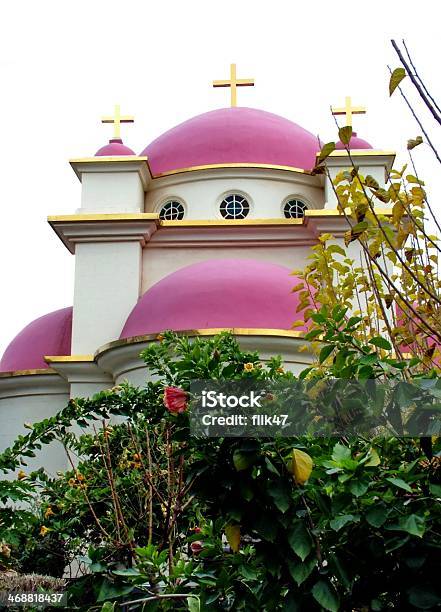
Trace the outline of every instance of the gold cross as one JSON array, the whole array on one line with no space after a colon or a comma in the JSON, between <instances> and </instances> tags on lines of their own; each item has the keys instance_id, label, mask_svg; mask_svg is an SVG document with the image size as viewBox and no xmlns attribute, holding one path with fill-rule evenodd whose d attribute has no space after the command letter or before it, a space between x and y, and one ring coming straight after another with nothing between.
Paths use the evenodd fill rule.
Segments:
<instances>
[{"instance_id":1,"label":"gold cross","mask_svg":"<svg viewBox=\"0 0 441 612\"><path fill-rule=\"evenodd\" d=\"M213 81L213 87L231 87L231 107L237 107L237 87L246 86L254 86L254 79L236 79L236 64L230 64L230 80L217 80Z\"/></svg>"},{"instance_id":2,"label":"gold cross","mask_svg":"<svg viewBox=\"0 0 441 612\"><path fill-rule=\"evenodd\" d=\"M114 139L121 139L121 131L120 129L121 123L134 123L134 116L121 116L120 109L120 105L115 105L114 112L114 116L106 116L101 119L102 123L110 123L114 124Z\"/></svg>"},{"instance_id":3,"label":"gold cross","mask_svg":"<svg viewBox=\"0 0 441 612\"><path fill-rule=\"evenodd\" d=\"M366 114L366 107L353 107L351 101L351 97L346 95L345 100L345 106L337 108L332 106L332 115L346 115L346 126L352 126L352 115L357 114Z\"/></svg>"}]
</instances>

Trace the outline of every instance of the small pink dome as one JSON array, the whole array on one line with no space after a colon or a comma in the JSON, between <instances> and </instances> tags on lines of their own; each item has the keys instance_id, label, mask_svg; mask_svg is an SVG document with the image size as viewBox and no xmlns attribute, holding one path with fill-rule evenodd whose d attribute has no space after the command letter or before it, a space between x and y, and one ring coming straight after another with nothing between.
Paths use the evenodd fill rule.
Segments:
<instances>
[{"instance_id":1,"label":"small pink dome","mask_svg":"<svg viewBox=\"0 0 441 612\"><path fill-rule=\"evenodd\" d=\"M108 144L99 149L95 154L95 156L124 156L135 155L134 151L128 147L124 145L121 139L111 139Z\"/></svg>"},{"instance_id":2,"label":"small pink dome","mask_svg":"<svg viewBox=\"0 0 441 612\"><path fill-rule=\"evenodd\" d=\"M44 360L44 356L49 355L57 356L62 355L70 355L71 349L72 315L73 307L68 307L47 314L35 320L26 326L12 341L7 348L0 362L0 372L6 372L33 369L44 369L49 367Z\"/></svg>"},{"instance_id":3,"label":"small pink dome","mask_svg":"<svg viewBox=\"0 0 441 612\"><path fill-rule=\"evenodd\" d=\"M181 330L240 327L247 328L290 329L293 322L301 316L295 313L300 300L297 294L292 293L293 286L299 283L299 279L291 275L289 269L279 265L247 259L221 259L207 261L184 267L161 280L149 289L140 299L128 318L120 337L125 338L170 330Z\"/></svg>"},{"instance_id":4,"label":"small pink dome","mask_svg":"<svg viewBox=\"0 0 441 612\"><path fill-rule=\"evenodd\" d=\"M374 148L366 141L358 137L356 132L353 132L349 144L349 149L351 150L370 149ZM347 147L340 140L336 144L336 149L339 150L345 149Z\"/></svg>"},{"instance_id":5,"label":"small pink dome","mask_svg":"<svg viewBox=\"0 0 441 612\"><path fill-rule=\"evenodd\" d=\"M238 163L278 165L288 166L309 170L314 167L316 153L321 149L317 137L296 124L283 117L258 109L235 107L211 111L192 118L167 131L145 148L141 155L148 156L150 166L154 175L179 169L203 165Z\"/></svg>"}]
</instances>

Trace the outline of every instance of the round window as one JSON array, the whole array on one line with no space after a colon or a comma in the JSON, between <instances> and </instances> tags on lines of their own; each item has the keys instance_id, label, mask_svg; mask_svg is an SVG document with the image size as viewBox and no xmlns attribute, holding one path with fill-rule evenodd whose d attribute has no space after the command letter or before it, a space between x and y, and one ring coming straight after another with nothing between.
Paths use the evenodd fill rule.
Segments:
<instances>
[{"instance_id":1,"label":"round window","mask_svg":"<svg viewBox=\"0 0 441 612\"><path fill-rule=\"evenodd\" d=\"M283 210L285 218L295 219L304 217L304 213L308 208L306 204L300 200L296 199L291 199L285 203Z\"/></svg>"},{"instance_id":2,"label":"round window","mask_svg":"<svg viewBox=\"0 0 441 612\"><path fill-rule=\"evenodd\" d=\"M244 196L236 194L232 194L224 198L220 206L220 212L222 216L226 219L244 219L248 215L250 210L250 206L248 202Z\"/></svg>"},{"instance_id":3,"label":"round window","mask_svg":"<svg viewBox=\"0 0 441 612\"><path fill-rule=\"evenodd\" d=\"M172 200L165 202L161 208L159 215L161 220L183 220L185 212L184 207L180 202Z\"/></svg>"}]
</instances>

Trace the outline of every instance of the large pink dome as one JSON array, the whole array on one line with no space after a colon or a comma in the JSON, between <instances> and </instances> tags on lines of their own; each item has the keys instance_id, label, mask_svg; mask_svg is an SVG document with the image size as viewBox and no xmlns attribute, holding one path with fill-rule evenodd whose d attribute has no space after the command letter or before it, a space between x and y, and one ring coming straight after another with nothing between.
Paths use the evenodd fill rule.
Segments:
<instances>
[{"instance_id":1,"label":"large pink dome","mask_svg":"<svg viewBox=\"0 0 441 612\"><path fill-rule=\"evenodd\" d=\"M44 360L44 356L50 355L54 356L65 355L70 355L71 349L72 315L72 307L68 307L47 314L35 320L26 326L12 341L7 348L0 362L0 372L35 369L44 369L49 367Z\"/></svg>"},{"instance_id":2,"label":"large pink dome","mask_svg":"<svg viewBox=\"0 0 441 612\"><path fill-rule=\"evenodd\" d=\"M299 301L297 294L292 294L292 287L298 283L299 279L291 275L289 269L279 265L247 259L217 259L186 266L164 278L149 289L140 299L128 318L121 334L122 338L161 332L165 330L183 330L217 328L253 328L290 329L294 321L300 317L296 312Z\"/></svg>"},{"instance_id":3,"label":"large pink dome","mask_svg":"<svg viewBox=\"0 0 441 612\"><path fill-rule=\"evenodd\" d=\"M236 163L280 165L309 170L314 167L316 154L320 149L317 137L296 124L283 117L256 109L235 107L216 110L199 115L184 122L164 133L144 149L141 155L148 156L153 175L196 166Z\"/></svg>"}]
</instances>

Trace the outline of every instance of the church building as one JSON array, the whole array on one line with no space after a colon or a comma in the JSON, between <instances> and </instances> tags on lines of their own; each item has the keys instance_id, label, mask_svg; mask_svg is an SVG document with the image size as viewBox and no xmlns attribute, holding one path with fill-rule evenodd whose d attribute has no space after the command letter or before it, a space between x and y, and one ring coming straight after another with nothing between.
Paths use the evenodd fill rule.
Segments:
<instances>
[{"instance_id":1,"label":"church building","mask_svg":"<svg viewBox=\"0 0 441 612\"><path fill-rule=\"evenodd\" d=\"M231 329L244 349L258 350L264 359L280 353L287 368L298 373L311 362L312 354L301 350L305 328L292 329L299 300L291 288L300 282L290 272L304 267L311 248L322 233L331 233L338 244L348 228L346 218L338 213L332 185L328 177L311 173L321 146L316 136L289 119L261 110L236 106L237 87L254 84L251 79L238 79L233 64L229 81L214 81L214 86L231 88L231 106L193 117L162 134L137 154L121 141L120 124L134 121L115 108L115 114L102 120L114 126L114 137L93 156L71 159L70 164L82 186L80 207L72 214L47 218L57 238L76 259L73 304L29 322L8 346L0 362L0 451L11 444L16 436L25 432L23 424L49 417L65 406L70 397L89 396L127 380L142 386L147 374L139 353L163 331L173 329L189 336L209 336ZM376 149L353 133L349 148L362 174L371 174L383 187L395 154ZM340 141L327 161L331 176L350 166L344 145ZM345 107L333 111L344 116L351 126L352 114L364 112L347 98ZM63 467L62 450L53 449L50 465Z\"/></svg>"}]
</instances>

